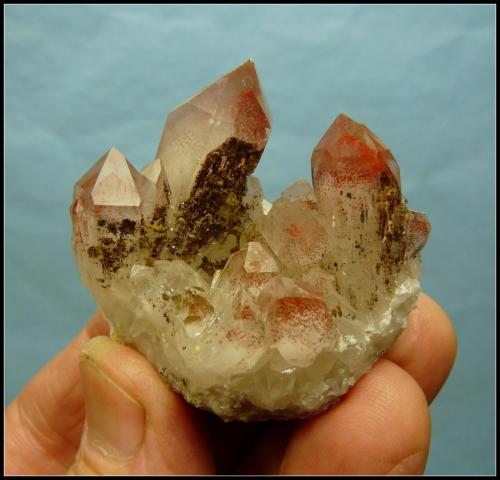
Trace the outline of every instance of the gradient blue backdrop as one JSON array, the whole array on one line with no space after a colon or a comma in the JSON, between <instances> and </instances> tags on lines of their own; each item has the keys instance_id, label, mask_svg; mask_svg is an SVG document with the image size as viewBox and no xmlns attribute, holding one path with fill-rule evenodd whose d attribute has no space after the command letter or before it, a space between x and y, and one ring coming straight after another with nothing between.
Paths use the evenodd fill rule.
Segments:
<instances>
[{"instance_id":1,"label":"gradient blue backdrop","mask_svg":"<svg viewBox=\"0 0 500 480\"><path fill-rule=\"evenodd\" d=\"M312 150L339 111L369 125L392 149L401 166L403 186L412 209L427 211L434 228L424 254L423 288L443 305L455 324L459 339L459 355L451 377L432 407L433 436L427 474L492 474L495 468L494 347L494 152L495 8L491 6L11 6L6 6L6 275L6 403L14 397L29 378L81 329L96 307L80 280L70 247L71 227L68 212L74 182L112 145L117 146L139 169L154 157L167 112L207 84L250 57L255 60L273 117L273 133L257 172L270 200L296 179L310 176L309 158Z\"/></svg>"}]
</instances>

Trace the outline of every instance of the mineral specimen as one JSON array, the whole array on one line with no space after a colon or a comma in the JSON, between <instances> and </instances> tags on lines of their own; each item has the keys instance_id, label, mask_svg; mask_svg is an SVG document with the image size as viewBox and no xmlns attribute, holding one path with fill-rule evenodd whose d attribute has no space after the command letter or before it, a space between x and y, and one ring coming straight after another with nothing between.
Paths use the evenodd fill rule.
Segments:
<instances>
[{"instance_id":1,"label":"mineral specimen","mask_svg":"<svg viewBox=\"0 0 500 480\"><path fill-rule=\"evenodd\" d=\"M109 321L112 336L140 350L154 365L170 385L194 405L212 411L224 419L255 420L304 417L324 410L348 390L401 333L419 292L420 253L431 228L424 214L407 210L402 197L398 165L388 148L367 128L342 114L337 117L312 154L312 187L305 179L295 182L272 205L264 199L259 181L252 175L270 135L270 119L253 62L248 61L169 113L155 160L139 173L116 148L112 148L76 183L71 212L73 223L73 247L83 280Z\"/></svg>"}]
</instances>

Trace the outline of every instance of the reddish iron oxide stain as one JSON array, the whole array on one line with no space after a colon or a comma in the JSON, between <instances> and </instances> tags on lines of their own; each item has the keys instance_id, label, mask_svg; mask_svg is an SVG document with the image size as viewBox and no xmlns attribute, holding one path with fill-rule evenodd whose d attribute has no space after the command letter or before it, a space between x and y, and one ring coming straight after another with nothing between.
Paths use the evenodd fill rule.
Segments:
<instances>
[{"instance_id":1,"label":"reddish iron oxide stain","mask_svg":"<svg viewBox=\"0 0 500 480\"><path fill-rule=\"evenodd\" d=\"M237 126L237 136L240 135L249 141L265 141L269 133L265 130L271 128L266 114L263 110L254 93L252 90L245 90L239 96L236 105L235 125Z\"/></svg>"},{"instance_id":2,"label":"reddish iron oxide stain","mask_svg":"<svg viewBox=\"0 0 500 480\"><path fill-rule=\"evenodd\" d=\"M251 307L249 305L245 304L240 306L240 307L236 313L235 317L239 319L248 320L248 321L255 320L255 314Z\"/></svg>"},{"instance_id":3,"label":"reddish iron oxide stain","mask_svg":"<svg viewBox=\"0 0 500 480\"><path fill-rule=\"evenodd\" d=\"M293 335L293 329L300 326L309 329L314 329L321 335L327 335L332 331L333 325L333 320L324 303L321 299L316 298L290 297L284 297L277 300L274 307L273 324L271 330L273 339L278 340L284 335L285 331L287 336ZM297 331L299 335L303 332L303 328L298 328ZM284 328L288 326L291 328Z\"/></svg>"},{"instance_id":4,"label":"reddish iron oxide stain","mask_svg":"<svg viewBox=\"0 0 500 480\"><path fill-rule=\"evenodd\" d=\"M323 154L316 176L318 178L327 173L333 180L336 185L367 183L377 182L382 173L385 173L396 182L392 172L383 156L383 152L378 150L373 150L360 139L348 133L343 133ZM331 151L339 152L338 155L332 156Z\"/></svg>"},{"instance_id":5,"label":"reddish iron oxide stain","mask_svg":"<svg viewBox=\"0 0 500 480\"><path fill-rule=\"evenodd\" d=\"M295 238L299 236L301 232L301 230L299 226L295 224L292 224L286 228L287 233L293 237L295 237Z\"/></svg>"},{"instance_id":6,"label":"reddish iron oxide stain","mask_svg":"<svg viewBox=\"0 0 500 480\"><path fill-rule=\"evenodd\" d=\"M318 210L318 205L315 201L307 199L304 202L307 207L311 210Z\"/></svg>"}]
</instances>

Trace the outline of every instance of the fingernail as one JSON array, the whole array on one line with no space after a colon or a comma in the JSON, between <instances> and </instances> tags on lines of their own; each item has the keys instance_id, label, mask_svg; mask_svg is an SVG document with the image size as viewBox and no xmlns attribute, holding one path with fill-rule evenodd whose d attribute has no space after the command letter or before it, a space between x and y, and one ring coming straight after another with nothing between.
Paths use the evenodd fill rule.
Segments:
<instances>
[{"instance_id":1,"label":"fingernail","mask_svg":"<svg viewBox=\"0 0 500 480\"><path fill-rule=\"evenodd\" d=\"M101 370L90 359L83 359L80 367L86 405L87 432L86 441L101 451L104 455L124 459L134 456L141 443L144 435L146 417L144 408L123 389Z\"/></svg>"}]
</instances>

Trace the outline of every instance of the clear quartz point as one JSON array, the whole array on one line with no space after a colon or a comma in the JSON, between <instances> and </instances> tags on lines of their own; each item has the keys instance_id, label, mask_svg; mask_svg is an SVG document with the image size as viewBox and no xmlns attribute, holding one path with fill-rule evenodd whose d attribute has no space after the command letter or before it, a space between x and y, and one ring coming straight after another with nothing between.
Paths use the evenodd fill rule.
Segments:
<instances>
[{"instance_id":1,"label":"clear quartz point","mask_svg":"<svg viewBox=\"0 0 500 480\"><path fill-rule=\"evenodd\" d=\"M167 220L168 210L170 206L170 186L164 169L159 159L158 158L145 166L141 172L148 180L155 184L155 198L152 207L153 222L164 225Z\"/></svg>"},{"instance_id":2,"label":"clear quartz point","mask_svg":"<svg viewBox=\"0 0 500 480\"><path fill-rule=\"evenodd\" d=\"M109 233L116 233L119 229L126 230L134 230L142 215L150 209L150 205L155 193L155 188L151 181L141 175L129 162L117 148L113 147L96 162L96 164L75 184L73 202L70 212L73 218L74 225L77 229L77 237L83 245L90 247L92 243L99 239L98 228L106 226Z\"/></svg>"},{"instance_id":3,"label":"clear quartz point","mask_svg":"<svg viewBox=\"0 0 500 480\"><path fill-rule=\"evenodd\" d=\"M274 203L265 200L259 180L252 176L269 137L271 121L253 61L248 60L169 113L155 159L139 173L115 147L109 150L75 185L70 213L73 223L73 248L83 281L103 311L111 327L111 336L139 350L175 390L193 405L214 412L226 421L301 418L309 417L335 404L401 333L418 296L421 252L430 233L430 224L425 214L408 210L404 202L398 165L389 149L368 128L341 113L315 147L311 158L312 184L303 179L286 188Z\"/></svg>"},{"instance_id":4,"label":"clear quartz point","mask_svg":"<svg viewBox=\"0 0 500 480\"><path fill-rule=\"evenodd\" d=\"M257 152L262 151L266 144L271 130L270 118L253 61L249 60L173 110L168 116L156 156L160 159L172 184L172 202L175 208L190 195L209 153L227 144L230 139L234 138L251 145ZM228 161L248 163L251 158L229 157ZM256 165L247 165L250 173ZM231 169L234 165L228 165L223 168Z\"/></svg>"},{"instance_id":5,"label":"clear quartz point","mask_svg":"<svg viewBox=\"0 0 500 480\"><path fill-rule=\"evenodd\" d=\"M271 124L254 63L249 60L173 110L168 116L156 155L168 179L171 195L169 219L176 233L169 248L178 255L192 258L199 266L205 259L214 266L221 261L211 247L216 242L226 244L225 254L229 253L242 234L241 227L248 209L244 199L247 193L247 178L255 169L269 137Z\"/></svg>"},{"instance_id":6,"label":"clear quartz point","mask_svg":"<svg viewBox=\"0 0 500 480\"><path fill-rule=\"evenodd\" d=\"M378 304L386 302L389 298L386 294L394 290L398 282L398 277L405 255L405 225L408 212L402 201L399 169L390 151L370 130L341 113L336 119L315 148L311 160L314 186L318 199L319 206L330 225L331 240L328 244L328 250L321 263L323 268L335 275L339 290L355 308L375 308Z\"/></svg>"}]
</instances>

